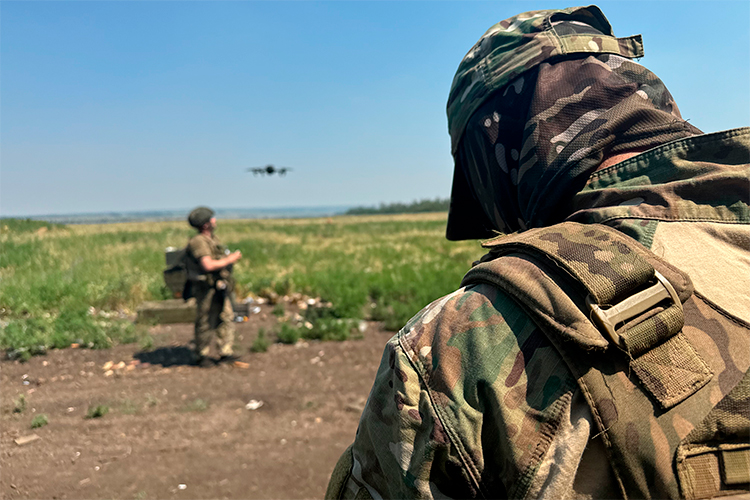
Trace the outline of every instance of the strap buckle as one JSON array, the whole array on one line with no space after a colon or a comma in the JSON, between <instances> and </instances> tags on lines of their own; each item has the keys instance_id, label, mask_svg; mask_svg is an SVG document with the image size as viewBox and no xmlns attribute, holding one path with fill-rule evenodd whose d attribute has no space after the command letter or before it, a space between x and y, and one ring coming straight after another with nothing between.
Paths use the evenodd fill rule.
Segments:
<instances>
[{"instance_id":1,"label":"strap buckle","mask_svg":"<svg viewBox=\"0 0 750 500\"><path fill-rule=\"evenodd\" d=\"M595 322L600 328L604 330L612 342L622 349L628 350L623 337L617 333L615 327L619 324L640 315L664 300L671 298L672 302L682 311L682 304L676 292L670 282L660 272L654 271L657 282L648 288L637 293L606 309L602 309L593 299L590 293L585 300L589 307Z\"/></svg>"}]
</instances>

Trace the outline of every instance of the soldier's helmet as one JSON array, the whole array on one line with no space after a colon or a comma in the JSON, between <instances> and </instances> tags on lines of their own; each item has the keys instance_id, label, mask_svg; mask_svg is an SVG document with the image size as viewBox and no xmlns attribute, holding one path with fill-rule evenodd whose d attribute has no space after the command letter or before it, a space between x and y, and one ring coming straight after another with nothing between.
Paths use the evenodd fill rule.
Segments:
<instances>
[{"instance_id":1,"label":"soldier's helmet","mask_svg":"<svg viewBox=\"0 0 750 500\"><path fill-rule=\"evenodd\" d=\"M188 221L191 226L197 229L201 229L201 227L210 221L213 216L214 218L215 212L211 209L204 206L199 206L191 211L188 217Z\"/></svg>"},{"instance_id":2,"label":"soldier's helmet","mask_svg":"<svg viewBox=\"0 0 750 500\"><path fill-rule=\"evenodd\" d=\"M616 39L609 22L597 6L526 12L497 23L488 30L469 51L460 63L451 86L447 107L448 125L455 165L446 237L451 240L485 238L493 235L492 224L488 224L486 212L477 200L461 168L459 151L469 119L487 100L509 86L512 82L543 63L598 54L613 54L630 59L643 56L643 47L640 35Z\"/></svg>"}]
</instances>

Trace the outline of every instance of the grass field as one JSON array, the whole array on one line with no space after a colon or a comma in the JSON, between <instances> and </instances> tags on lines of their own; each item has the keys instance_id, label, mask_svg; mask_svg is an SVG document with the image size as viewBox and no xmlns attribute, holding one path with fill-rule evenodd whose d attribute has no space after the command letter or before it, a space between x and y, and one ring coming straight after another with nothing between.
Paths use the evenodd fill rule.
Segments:
<instances>
[{"instance_id":1,"label":"grass field","mask_svg":"<svg viewBox=\"0 0 750 500\"><path fill-rule=\"evenodd\" d=\"M280 294L299 292L333 303L328 315L335 318L383 320L388 329L396 330L429 302L457 288L464 273L482 252L477 242L448 242L444 237L446 213L414 215L348 216L319 219L271 220L220 220L217 235L232 250L242 250L243 258L235 267L238 297L271 289ZM1 220L0 233L0 348L19 351L26 356L80 341L84 346L99 347L138 340L142 333L124 317L144 301L171 297L163 282L164 250L167 246L182 247L195 232L184 222L162 222L61 226L42 222Z\"/></svg>"}]
</instances>

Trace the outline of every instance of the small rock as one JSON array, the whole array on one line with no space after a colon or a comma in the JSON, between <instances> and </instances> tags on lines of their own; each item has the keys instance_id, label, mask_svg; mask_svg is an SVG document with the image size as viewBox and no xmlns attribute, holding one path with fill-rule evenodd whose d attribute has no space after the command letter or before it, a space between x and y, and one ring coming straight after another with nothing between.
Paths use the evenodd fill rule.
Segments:
<instances>
[{"instance_id":1,"label":"small rock","mask_svg":"<svg viewBox=\"0 0 750 500\"><path fill-rule=\"evenodd\" d=\"M136 365L127 365L126 367L126 371L131 371L136 369Z\"/></svg>"},{"instance_id":2,"label":"small rock","mask_svg":"<svg viewBox=\"0 0 750 500\"><path fill-rule=\"evenodd\" d=\"M118 370L125 368L126 364L123 362L125 361L121 361L115 365L114 365L113 369Z\"/></svg>"},{"instance_id":3,"label":"small rock","mask_svg":"<svg viewBox=\"0 0 750 500\"><path fill-rule=\"evenodd\" d=\"M45 360L42 362L42 366L46 366L44 367L48 366L49 362Z\"/></svg>"},{"instance_id":4,"label":"small rock","mask_svg":"<svg viewBox=\"0 0 750 500\"><path fill-rule=\"evenodd\" d=\"M185 484L179 484L178 487L179 490L183 490L187 489L187 485Z\"/></svg>"},{"instance_id":5,"label":"small rock","mask_svg":"<svg viewBox=\"0 0 750 500\"><path fill-rule=\"evenodd\" d=\"M71 413L75 411L75 407L68 407L67 410L68 413Z\"/></svg>"},{"instance_id":6,"label":"small rock","mask_svg":"<svg viewBox=\"0 0 750 500\"><path fill-rule=\"evenodd\" d=\"M79 486L83 486L91 482L90 478L86 478L79 481Z\"/></svg>"},{"instance_id":7,"label":"small rock","mask_svg":"<svg viewBox=\"0 0 750 500\"><path fill-rule=\"evenodd\" d=\"M234 364L235 367L243 369L249 369L249 363L244 362L240 361L235 361Z\"/></svg>"},{"instance_id":8,"label":"small rock","mask_svg":"<svg viewBox=\"0 0 750 500\"><path fill-rule=\"evenodd\" d=\"M320 357L318 357L316 356L310 360L310 363L314 365L320 363Z\"/></svg>"},{"instance_id":9,"label":"small rock","mask_svg":"<svg viewBox=\"0 0 750 500\"><path fill-rule=\"evenodd\" d=\"M218 482L219 486L224 486L229 483L229 480L227 479L223 479L219 483Z\"/></svg>"},{"instance_id":10,"label":"small rock","mask_svg":"<svg viewBox=\"0 0 750 500\"><path fill-rule=\"evenodd\" d=\"M28 444L37 440L41 439L38 435L34 434L30 434L32 435L23 436L16 439L14 441L18 446L22 446Z\"/></svg>"},{"instance_id":11,"label":"small rock","mask_svg":"<svg viewBox=\"0 0 750 500\"><path fill-rule=\"evenodd\" d=\"M133 359L127 364L132 365L140 365L141 363L142 362L138 359Z\"/></svg>"},{"instance_id":12,"label":"small rock","mask_svg":"<svg viewBox=\"0 0 750 500\"><path fill-rule=\"evenodd\" d=\"M263 406L264 402L261 400L257 400L251 399L245 406L246 409L251 411L256 410Z\"/></svg>"},{"instance_id":13,"label":"small rock","mask_svg":"<svg viewBox=\"0 0 750 500\"><path fill-rule=\"evenodd\" d=\"M113 361L108 361L102 366L102 370L106 371L111 369L114 364Z\"/></svg>"},{"instance_id":14,"label":"small rock","mask_svg":"<svg viewBox=\"0 0 750 500\"><path fill-rule=\"evenodd\" d=\"M322 418L320 417L316 417L315 419L315 423L317 424L322 422Z\"/></svg>"},{"instance_id":15,"label":"small rock","mask_svg":"<svg viewBox=\"0 0 750 500\"><path fill-rule=\"evenodd\" d=\"M80 344L78 343L71 343L70 348L72 349L76 349L80 347Z\"/></svg>"},{"instance_id":16,"label":"small rock","mask_svg":"<svg viewBox=\"0 0 750 500\"><path fill-rule=\"evenodd\" d=\"M148 368L152 365L151 364L147 362L143 362L139 365L138 366L143 369Z\"/></svg>"},{"instance_id":17,"label":"small rock","mask_svg":"<svg viewBox=\"0 0 750 500\"><path fill-rule=\"evenodd\" d=\"M283 438L280 440L280 444L283 445L287 444L287 440Z\"/></svg>"},{"instance_id":18,"label":"small rock","mask_svg":"<svg viewBox=\"0 0 750 500\"><path fill-rule=\"evenodd\" d=\"M111 370L107 370L104 374L105 377L109 377L113 375L114 373L114 371L110 369Z\"/></svg>"}]
</instances>

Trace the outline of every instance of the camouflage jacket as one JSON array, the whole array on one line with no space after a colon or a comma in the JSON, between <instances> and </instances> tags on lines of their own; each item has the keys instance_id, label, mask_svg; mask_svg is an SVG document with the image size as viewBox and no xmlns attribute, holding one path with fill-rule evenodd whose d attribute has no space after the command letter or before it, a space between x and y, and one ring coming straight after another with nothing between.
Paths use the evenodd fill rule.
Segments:
<instances>
[{"instance_id":1,"label":"camouflage jacket","mask_svg":"<svg viewBox=\"0 0 750 500\"><path fill-rule=\"evenodd\" d=\"M705 388L676 407L701 405L701 418L668 413L654 405L632 404L620 415L623 442L613 433L614 445L606 431L617 423L616 405L605 398L598 400L594 416L581 388L584 375L572 372L559 345L554 345L509 293L490 283L474 283L428 305L388 342L352 446L342 456L329 483L328 498L474 498L610 498L623 496L627 489L613 472L611 448L622 448L623 463L637 456L642 445L656 461L642 479L640 496L684 496L701 498L701 493L658 478L683 474L685 468L674 471L672 452L677 443L706 432L707 411L719 402L718 410L750 365L750 346L716 327L723 342L712 338L699 344L701 353L710 366L698 385ZM576 210L567 220L585 224L602 223L630 237L691 277L695 289L694 316L717 310L723 319L747 327L750 316L750 218L749 199L750 129L739 129L673 141L595 173L575 200ZM637 392L628 366L601 367L604 390ZM652 365L638 373L641 381L650 378L658 400L662 373ZM750 427L747 401L743 401L741 432ZM700 341L701 329L687 326L682 330ZM661 397L668 408L680 402Z\"/></svg>"}]
</instances>

